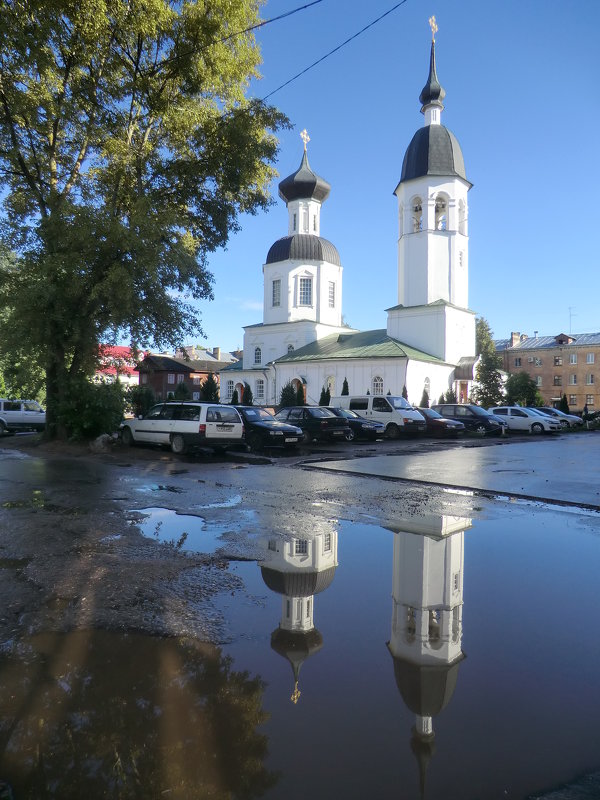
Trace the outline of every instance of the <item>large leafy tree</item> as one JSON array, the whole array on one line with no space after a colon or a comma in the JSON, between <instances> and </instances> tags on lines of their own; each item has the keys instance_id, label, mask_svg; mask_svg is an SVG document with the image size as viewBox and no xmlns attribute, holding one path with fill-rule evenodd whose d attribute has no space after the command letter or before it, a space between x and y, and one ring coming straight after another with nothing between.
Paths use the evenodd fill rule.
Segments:
<instances>
[{"instance_id":1,"label":"large leafy tree","mask_svg":"<svg viewBox=\"0 0 600 800\"><path fill-rule=\"evenodd\" d=\"M476 321L476 354L480 356L475 375L477 383L472 392L473 399L485 407L495 405L502 401L504 390L501 370L502 364L502 358L496 351L489 323L481 316Z\"/></svg>"},{"instance_id":2,"label":"large leafy tree","mask_svg":"<svg viewBox=\"0 0 600 800\"><path fill-rule=\"evenodd\" d=\"M540 406L544 404L543 398L540 394L535 381L528 373L523 371L509 375L506 384L506 402L511 405L517 404L524 406Z\"/></svg>"},{"instance_id":3,"label":"large leafy tree","mask_svg":"<svg viewBox=\"0 0 600 800\"><path fill-rule=\"evenodd\" d=\"M2 237L18 257L18 269L3 269L0 274L0 304L9 309L0 323L22 339L31 359L45 372L49 434L64 434L59 409L81 377L93 373L99 343L126 333L134 345L176 346L185 335L199 333L198 315L190 301L211 297L211 277L206 267L208 253L225 244L240 212L255 212L269 204L268 188L278 144L273 133L287 121L276 109L244 98L249 78L257 74L260 55L252 34L243 32L258 21L258 0L191 0L0 0L0 178L5 212Z\"/></svg>"}]
</instances>

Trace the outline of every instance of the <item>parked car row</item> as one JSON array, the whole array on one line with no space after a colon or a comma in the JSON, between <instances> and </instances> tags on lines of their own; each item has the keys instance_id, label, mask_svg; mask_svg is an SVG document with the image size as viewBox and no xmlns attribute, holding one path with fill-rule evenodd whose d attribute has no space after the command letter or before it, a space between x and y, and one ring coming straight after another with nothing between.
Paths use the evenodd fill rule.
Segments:
<instances>
[{"instance_id":1,"label":"parked car row","mask_svg":"<svg viewBox=\"0 0 600 800\"><path fill-rule=\"evenodd\" d=\"M121 428L122 441L127 445L145 442L170 446L173 452L181 454L194 447L221 449L245 443L253 450L272 447L295 447L299 442L371 440L397 437L401 432L455 437L469 432L480 435L499 434L508 431L527 431L533 434L560 431L565 427L582 424L581 418L548 408L527 408L516 406L494 406L487 410L474 404L447 403L434 405L430 408L414 408L402 397L366 396L332 398L330 407L314 406L295 406L283 408L274 414L261 407L201 402L164 402L153 406L146 415L122 421Z\"/></svg>"}]
</instances>

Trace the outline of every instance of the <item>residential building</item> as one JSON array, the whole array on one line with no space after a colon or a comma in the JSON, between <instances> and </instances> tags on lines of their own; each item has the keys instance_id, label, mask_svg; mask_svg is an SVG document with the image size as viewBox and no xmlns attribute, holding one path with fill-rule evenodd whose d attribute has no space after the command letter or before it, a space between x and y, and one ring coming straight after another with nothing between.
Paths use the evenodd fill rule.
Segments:
<instances>
[{"instance_id":1,"label":"residential building","mask_svg":"<svg viewBox=\"0 0 600 800\"><path fill-rule=\"evenodd\" d=\"M151 388L157 400L166 400L174 393L178 385L182 383L187 386L192 400L200 400L202 385L209 375L213 374L218 385L219 380L218 373L230 362L217 360L213 357L201 360L181 358L163 354L154 354L150 353L136 366L139 373L139 384Z\"/></svg>"}]
</instances>

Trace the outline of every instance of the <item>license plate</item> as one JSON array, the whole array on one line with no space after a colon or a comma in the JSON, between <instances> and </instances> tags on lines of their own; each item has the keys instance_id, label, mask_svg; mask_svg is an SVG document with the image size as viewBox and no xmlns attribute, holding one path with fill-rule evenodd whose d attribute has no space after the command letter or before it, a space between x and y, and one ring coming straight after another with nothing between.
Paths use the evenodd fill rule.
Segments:
<instances>
[{"instance_id":1,"label":"license plate","mask_svg":"<svg viewBox=\"0 0 600 800\"><path fill-rule=\"evenodd\" d=\"M284 439L285 443L298 442L298 437L288 437Z\"/></svg>"},{"instance_id":2,"label":"license plate","mask_svg":"<svg viewBox=\"0 0 600 800\"><path fill-rule=\"evenodd\" d=\"M337 431L337 430L333 432L333 435L341 436L345 432L341 431Z\"/></svg>"}]
</instances>

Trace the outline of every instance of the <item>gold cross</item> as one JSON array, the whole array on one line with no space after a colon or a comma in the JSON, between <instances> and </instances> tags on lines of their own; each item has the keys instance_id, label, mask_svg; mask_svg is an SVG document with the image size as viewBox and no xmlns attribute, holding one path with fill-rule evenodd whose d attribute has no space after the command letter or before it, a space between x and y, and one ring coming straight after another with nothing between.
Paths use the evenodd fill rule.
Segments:
<instances>
[{"instance_id":1,"label":"gold cross","mask_svg":"<svg viewBox=\"0 0 600 800\"><path fill-rule=\"evenodd\" d=\"M438 30L438 28L435 17L434 15L429 18L429 23L432 33L432 41L435 41L435 35Z\"/></svg>"},{"instance_id":2,"label":"gold cross","mask_svg":"<svg viewBox=\"0 0 600 800\"><path fill-rule=\"evenodd\" d=\"M306 129L302 129L304 130L300 133L300 136L304 143L304 149L306 152L307 148L307 144L310 140L310 138Z\"/></svg>"}]
</instances>

